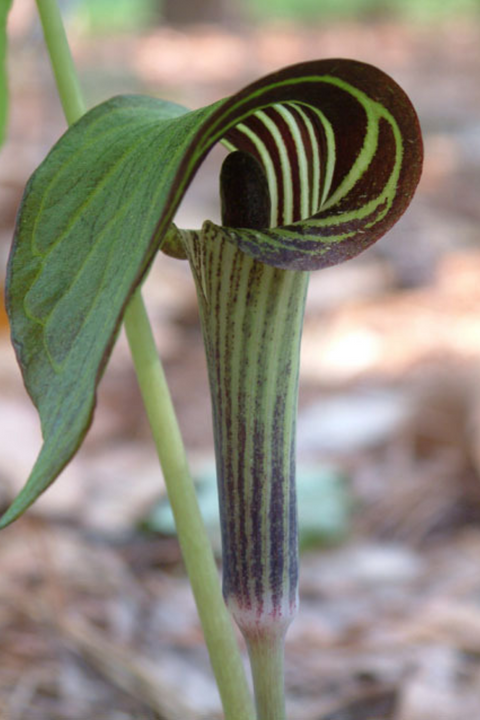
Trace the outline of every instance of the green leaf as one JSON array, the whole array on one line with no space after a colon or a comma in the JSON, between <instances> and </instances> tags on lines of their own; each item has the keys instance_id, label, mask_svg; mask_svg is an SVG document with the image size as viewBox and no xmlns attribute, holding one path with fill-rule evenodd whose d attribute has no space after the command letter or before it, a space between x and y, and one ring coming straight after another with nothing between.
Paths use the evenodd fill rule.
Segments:
<instances>
[{"instance_id":1,"label":"green leaf","mask_svg":"<svg viewBox=\"0 0 480 720\"><path fill-rule=\"evenodd\" d=\"M7 18L12 4L12 0L0 0L0 147L2 146L5 139L6 126L7 122L8 102L8 82L7 59Z\"/></svg>"},{"instance_id":2,"label":"green leaf","mask_svg":"<svg viewBox=\"0 0 480 720\"><path fill-rule=\"evenodd\" d=\"M28 483L2 520L6 524L22 513L55 478L79 447L91 421L95 399L95 391L116 336L129 297L144 275L157 247L157 222L165 203L166 187L161 182L161 171L171 160L174 150L168 130L173 118L185 112L181 107L142 97L113 99L90 112L64 135L29 181L24 194L8 269L7 304L12 330L12 337L27 388L40 414L44 443Z\"/></svg>"},{"instance_id":3,"label":"green leaf","mask_svg":"<svg viewBox=\"0 0 480 720\"><path fill-rule=\"evenodd\" d=\"M190 113L175 104L140 96L117 97L92 109L67 131L30 179L23 198L9 264L7 305L13 340L27 389L40 414L44 444L27 484L0 522L0 528L15 519L49 486L78 449L92 419L96 388L111 350L127 304L168 232L170 249L176 248L170 223L190 181L210 148L218 141L254 156L264 168L272 201L270 228L225 231L229 239L248 255L280 268L307 269L329 265L356 255L383 234L407 208L421 173L422 148L418 120L406 95L392 79L374 67L350 60L327 60L296 65L266 77L225 100Z\"/></svg>"}]
</instances>

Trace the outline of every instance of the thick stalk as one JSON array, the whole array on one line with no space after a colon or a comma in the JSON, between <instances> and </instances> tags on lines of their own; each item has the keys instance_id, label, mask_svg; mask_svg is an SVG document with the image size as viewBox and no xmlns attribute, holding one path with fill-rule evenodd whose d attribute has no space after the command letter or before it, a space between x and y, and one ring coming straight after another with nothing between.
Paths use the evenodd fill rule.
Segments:
<instances>
[{"instance_id":1,"label":"thick stalk","mask_svg":"<svg viewBox=\"0 0 480 720\"><path fill-rule=\"evenodd\" d=\"M208 366L213 409L216 456L222 531L223 563L223 590L227 605L245 637L250 652L259 720L280 720L284 718L283 648L285 632L297 610L298 557L295 488L295 429L297 405L299 350L308 277L307 273L275 269L248 257L226 240L226 233L219 227L206 223L201 233L185 232L183 238L196 282Z\"/></svg>"},{"instance_id":2,"label":"thick stalk","mask_svg":"<svg viewBox=\"0 0 480 720\"><path fill-rule=\"evenodd\" d=\"M284 636L275 634L270 637L266 636L253 637L248 640L248 648L254 686L257 710L259 720L285 720L284 681Z\"/></svg>"},{"instance_id":3,"label":"thick stalk","mask_svg":"<svg viewBox=\"0 0 480 720\"><path fill-rule=\"evenodd\" d=\"M225 720L254 720L255 714L232 625L223 601L214 558L199 508L174 410L141 296L138 291L126 313L125 324L142 394L162 467L173 512L184 559L197 606L225 714ZM56 0L37 0L45 38L67 122L71 124L80 118L85 109L78 79Z\"/></svg>"}]
</instances>

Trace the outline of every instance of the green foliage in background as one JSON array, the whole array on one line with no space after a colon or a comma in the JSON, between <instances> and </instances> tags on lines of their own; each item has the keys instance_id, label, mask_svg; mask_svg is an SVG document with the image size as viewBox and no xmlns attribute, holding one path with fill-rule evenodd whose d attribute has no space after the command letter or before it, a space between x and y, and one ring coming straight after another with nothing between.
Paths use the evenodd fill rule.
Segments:
<instances>
[{"instance_id":1,"label":"green foliage in background","mask_svg":"<svg viewBox=\"0 0 480 720\"><path fill-rule=\"evenodd\" d=\"M161 3L156 0L81 0L74 12L75 20L89 32L107 32L132 31L149 25L160 17L159 10Z\"/></svg>"},{"instance_id":2,"label":"green foliage in background","mask_svg":"<svg viewBox=\"0 0 480 720\"><path fill-rule=\"evenodd\" d=\"M377 18L387 18L429 22L463 16L480 15L480 0L389 0L245 0L229 0L232 10L237 10L246 19L265 21L279 19L285 19L299 22L317 20L369 20ZM144 28L161 21L164 0L80 0L72 8L76 20L90 32L120 31ZM9 0L0 0L0 2L9 4Z\"/></svg>"},{"instance_id":3,"label":"green foliage in background","mask_svg":"<svg viewBox=\"0 0 480 720\"><path fill-rule=\"evenodd\" d=\"M450 20L456 17L465 17L480 16L480 0L392 0L245 0L227 0L233 12L238 11L239 16L251 21L264 21L287 20L295 22L328 21L345 21L352 20L363 21L385 19L427 22ZM161 24L165 0L78 0L70 6L70 14L75 23L89 33L130 32ZM0 14L4 5L9 5L12 0L0 0Z\"/></svg>"},{"instance_id":4,"label":"green foliage in background","mask_svg":"<svg viewBox=\"0 0 480 720\"><path fill-rule=\"evenodd\" d=\"M227 9L236 10L239 16L252 21L262 21L289 20L294 22L317 21L335 21L388 19L427 22L432 22L468 16L480 16L480 0L388 0L245 0L227 0ZM166 0L77 0L68 7L75 22L90 33L129 32L149 27L161 22ZM0 0L0 14L4 5L9 5L12 0Z\"/></svg>"},{"instance_id":5,"label":"green foliage in background","mask_svg":"<svg viewBox=\"0 0 480 720\"><path fill-rule=\"evenodd\" d=\"M390 17L394 18L429 21L445 19L463 15L480 14L480 0L419 0L247 0L248 9L252 18L264 20L280 18L300 21L318 19L366 19Z\"/></svg>"}]
</instances>

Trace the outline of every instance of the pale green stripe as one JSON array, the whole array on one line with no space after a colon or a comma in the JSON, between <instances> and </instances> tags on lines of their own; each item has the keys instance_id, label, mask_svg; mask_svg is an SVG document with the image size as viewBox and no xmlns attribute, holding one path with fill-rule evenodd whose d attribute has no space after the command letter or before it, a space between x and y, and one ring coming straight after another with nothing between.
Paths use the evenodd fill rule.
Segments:
<instances>
[{"instance_id":1,"label":"pale green stripe","mask_svg":"<svg viewBox=\"0 0 480 720\"><path fill-rule=\"evenodd\" d=\"M335 191L322 205L322 210L326 210L348 194L368 169L377 150L379 130L378 123L378 117L369 106L364 106L367 117L367 128L363 145L361 150L350 170Z\"/></svg>"},{"instance_id":2,"label":"pale green stripe","mask_svg":"<svg viewBox=\"0 0 480 720\"><path fill-rule=\"evenodd\" d=\"M321 197L317 196L317 205L314 212L321 210L331 188L335 167L336 157L336 144L334 131L332 125L323 112L313 106L306 105L319 119L325 133L326 147L326 152L323 159L325 163L324 180ZM296 103L297 107L301 107L302 103Z\"/></svg>"},{"instance_id":3,"label":"pale green stripe","mask_svg":"<svg viewBox=\"0 0 480 720\"><path fill-rule=\"evenodd\" d=\"M254 115L263 122L264 126L268 129L277 148L279 153L283 185L283 196L284 200L280 219L280 213L278 213L278 220L283 224L287 224L293 222L293 187L291 179L291 171L289 159L285 144L281 134L277 126L273 120L262 111L258 111Z\"/></svg>"},{"instance_id":4,"label":"pale green stripe","mask_svg":"<svg viewBox=\"0 0 480 720\"><path fill-rule=\"evenodd\" d=\"M274 226L278 224L278 198L277 181L275 169L273 162L265 144L258 137L249 127L242 123L236 126L237 130L245 134L255 145L262 160L267 179L270 196L271 208L271 218L270 225Z\"/></svg>"},{"instance_id":5,"label":"pale green stripe","mask_svg":"<svg viewBox=\"0 0 480 720\"><path fill-rule=\"evenodd\" d=\"M288 109L288 107L281 104L274 104L274 108L287 124L295 144L297 161L299 170L300 188L300 207L301 219L309 217L311 210L310 200L311 196L310 192L308 171L309 163L309 159L307 158L305 146L298 126L298 122Z\"/></svg>"},{"instance_id":6,"label":"pale green stripe","mask_svg":"<svg viewBox=\"0 0 480 720\"><path fill-rule=\"evenodd\" d=\"M303 121L308 132L312 148L312 185L310 195L310 210L309 215L313 214L318 211L320 202L320 151L316 131L315 133L315 128L311 120L303 109L301 103L293 103L297 112L301 115Z\"/></svg>"}]
</instances>

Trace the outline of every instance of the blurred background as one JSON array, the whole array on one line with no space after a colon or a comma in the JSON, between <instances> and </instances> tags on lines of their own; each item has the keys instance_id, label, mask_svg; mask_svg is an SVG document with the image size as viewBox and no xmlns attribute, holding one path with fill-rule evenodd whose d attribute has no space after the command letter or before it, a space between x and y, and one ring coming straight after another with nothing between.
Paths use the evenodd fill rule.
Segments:
<instances>
[{"instance_id":1,"label":"blurred background","mask_svg":"<svg viewBox=\"0 0 480 720\"><path fill-rule=\"evenodd\" d=\"M417 109L425 136L426 166L416 199L393 231L358 259L312 276L303 338L298 436L301 558L301 611L288 636L286 665L289 717L293 720L478 720L480 716L480 97L480 1L474 0L202 0L67 0L61 6L89 107L117 93L147 93L195 108L225 96L267 72L298 61L332 56L352 57L378 65L403 85ZM220 720L221 711L173 528L163 485L123 334L100 386L95 422L79 455L34 509L0 536L0 717L4 720ZM145 286L146 300L175 401L212 541L218 553L218 527L208 391L194 290L186 263L160 256ZM3 280L15 216L26 180L65 128L33 0L15 0L11 15L9 59L11 86L9 138L0 156L0 286ZM0 305L0 505L5 508L28 476L41 442L36 413L25 393L10 344L4 306ZM198 227L205 218L218 219L218 153L212 152L192 185L177 217L180 227Z\"/></svg>"}]
</instances>

